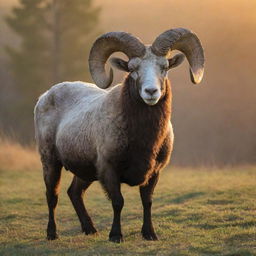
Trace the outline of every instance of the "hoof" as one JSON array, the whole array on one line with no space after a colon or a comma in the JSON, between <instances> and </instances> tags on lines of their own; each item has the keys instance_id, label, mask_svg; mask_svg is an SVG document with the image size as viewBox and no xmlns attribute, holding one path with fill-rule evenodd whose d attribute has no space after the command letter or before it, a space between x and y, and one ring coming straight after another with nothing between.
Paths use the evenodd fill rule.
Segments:
<instances>
[{"instance_id":1,"label":"hoof","mask_svg":"<svg viewBox=\"0 0 256 256\"><path fill-rule=\"evenodd\" d=\"M116 243L120 243L123 242L123 238L122 235L116 235L118 236L113 236L109 237L109 241Z\"/></svg>"},{"instance_id":2,"label":"hoof","mask_svg":"<svg viewBox=\"0 0 256 256\"><path fill-rule=\"evenodd\" d=\"M150 233L151 232L146 233L142 232L142 235L145 240L152 241L157 241L158 239L155 233L154 232Z\"/></svg>"},{"instance_id":3,"label":"hoof","mask_svg":"<svg viewBox=\"0 0 256 256\"><path fill-rule=\"evenodd\" d=\"M88 235L97 234L97 230L93 227L89 228L82 228L82 232L86 234L84 235Z\"/></svg>"},{"instance_id":4,"label":"hoof","mask_svg":"<svg viewBox=\"0 0 256 256\"><path fill-rule=\"evenodd\" d=\"M57 233L53 233L51 234L47 234L47 240L54 240L58 239L58 234Z\"/></svg>"}]
</instances>

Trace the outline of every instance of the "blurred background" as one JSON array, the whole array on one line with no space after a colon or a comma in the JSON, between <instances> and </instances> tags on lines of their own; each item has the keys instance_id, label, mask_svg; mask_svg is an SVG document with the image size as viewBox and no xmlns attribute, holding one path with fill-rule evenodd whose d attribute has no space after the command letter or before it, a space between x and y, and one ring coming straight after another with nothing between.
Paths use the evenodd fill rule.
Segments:
<instances>
[{"instance_id":1,"label":"blurred background","mask_svg":"<svg viewBox=\"0 0 256 256\"><path fill-rule=\"evenodd\" d=\"M157 35L170 28L183 27L193 30L199 37L205 50L206 60L205 76L202 83L194 87L190 81L187 62L176 69L170 71L169 76L172 82L173 96L173 114L172 119L175 135L175 144L172 164L188 166L212 165L216 166L244 164L252 164L256 162L256 64L256 0L231 0L227 1L215 0L181 0L177 1L165 0L158 1L148 0L127 1L101 0L0 0L0 130L2 134L13 137L23 144L34 144L33 117L33 108L40 94L57 82L80 80L92 82L88 69L87 57L92 43L98 35L110 31L127 31L139 37L145 44L151 44ZM115 82L122 82L124 73L115 72Z\"/></svg>"}]
</instances>

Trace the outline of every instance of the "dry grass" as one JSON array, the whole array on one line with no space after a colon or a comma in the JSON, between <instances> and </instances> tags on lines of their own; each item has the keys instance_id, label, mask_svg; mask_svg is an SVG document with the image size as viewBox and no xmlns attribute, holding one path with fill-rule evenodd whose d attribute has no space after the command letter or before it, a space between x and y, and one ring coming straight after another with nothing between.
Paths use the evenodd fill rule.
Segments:
<instances>
[{"instance_id":1,"label":"dry grass","mask_svg":"<svg viewBox=\"0 0 256 256\"><path fill-rule=\"evenodd\" d=\"M45 231L47 223L47 208L45 196L45 190L39 158L34 147L23 147L12 140L0 137L0 255L77 255L144 255L229 256L251 256L256 255L256 227L255 214L256 206L255 202L256 166L248 166L220 169L216 168L184 169L173 167L167 168L162 174L155 192L153 207L153 217L155 228L160 240L156 242L145 241L141 238L140 231L142 219L142 209L138 189L123 185L122 190L125 200L125 206L122 213L122 220L125 242L121 244L113 244L107 241L108 235L112 220L112 213L111 204L105 197L99 184L95 182L87 191L85 200L89 211L99 232L98 236L86 236L81 233L78 219L66 193L68 187L72 179L72 173L62 171L62 177L60 198L57 210L57 221L60 238L55 241L47 241Z\"/></svg>"},{"instance_id":2,"label":"dry grass","mask_svg":"<svg viewBox=\"0 0 256 256\"><path fill-rule=\"evenodd\" d=\"M14 170L18 171L25 170L40 169L41 167L39 156L34 146L26 147L21 146L20 144L9 138L8 138L1 136L0 139L0 159L1 169L6 171L10 170Z\"/></svg>"},{"instance_id":3,"label":"dry grass","mask_svg":"<svg viewBox=\"0 0 256 256\"><path fill-rule=\"evenodd\" d=\"M255 199L256 167L205 170L172 168L164 170L155 191L153 207L153 220L155 228L160 240L156 242L144 241L139 233L142 223L142 209L138 189L123 185L122 190L125 200L125 204L122 214L122 225L125 242L121 244L114 244L107 241L113 215L110 202L106 199L99 183L95 182L88 190L85 197L85 203L99 233L98 236L84 236L81 232L77 216L66 193L68 187L72 179L71 173L63 170L59 203L57 209L57 221L60 238L55 241L47 241L45 232L47 224L47 206L45 196L45 189L41 171L0 171L0 255L26 256L31 255L68 255L72 256L99 255L148 255L221 256L251 256L256 255L256 242Z\"/></svg>"}]
</instances>

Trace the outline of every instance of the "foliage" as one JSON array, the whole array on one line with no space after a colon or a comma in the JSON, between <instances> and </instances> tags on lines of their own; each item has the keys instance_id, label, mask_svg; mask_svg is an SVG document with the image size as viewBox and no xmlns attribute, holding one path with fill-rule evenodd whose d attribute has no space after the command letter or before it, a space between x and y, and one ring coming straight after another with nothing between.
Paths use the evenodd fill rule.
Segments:
<instances>
[{"instance_id":1,"label":"foliage","mask_svg":"<svg viewBox=\"0 0 256 256\"><path fill-rule=\"evenodd\" d=\"M98 21L99 13L100 9L92 7L92 0L52 0L46 8L51 11L52 21L48 28L53 36L53 57L52 59L53 63L52 67L53 73L53 78L54 82L59 82L67 80L89 80L88 68L86 68L87 62L87 58L92 41L92 37L94 38L97 31L95 28Z\"/></svg>"},{"instance_id":2,"label":"foliage","mask_svg":"<svg viewBox=\"0 0 256 256\"><path fill-rule=\"evenodd\" d=\"M21 44L19 49L12 48L11 46L7 46L6 49L9 56L10 64L19 96L19 97L15 103L16 107L16 111L20 113L20 118L26 118L26 115L31 114L34 101L42 90L45 88L49 81L48 79L49 75L49 69L47 68L49 59L49 54L47 51L49 44L45 35L46 29L45 8L42 6L43 0L21 0L21 5L13 8L12 15L6 18L6 20L10 27L18 34L21 39Z\"/></svg>"},{"instance_id":3,"label":"foliage","mask_svg":"<svg viewBox=\"0 0 256 256\"><path fill-rule=\"evenodd\" d=\"M15 88L18 95L17 100L13 103L15 107L13 109L17 114L17 119L24 127L20 127L25 137L31 137L33 114L33 108L39 95L55 83L67 80L83 80L88 79L88 70L86 63L89 49L91 45L91 41L95 36L97 31L96 27L98 22L99 12L99 8L93 7L92 0L20 0L20 4L12 9L12 14L7 17L6 21L11 29L19 36L20 44L18 48L10 46L5 47L9 58L9 65L13 75L15 84Z\"/></svg>"}]
</instances>

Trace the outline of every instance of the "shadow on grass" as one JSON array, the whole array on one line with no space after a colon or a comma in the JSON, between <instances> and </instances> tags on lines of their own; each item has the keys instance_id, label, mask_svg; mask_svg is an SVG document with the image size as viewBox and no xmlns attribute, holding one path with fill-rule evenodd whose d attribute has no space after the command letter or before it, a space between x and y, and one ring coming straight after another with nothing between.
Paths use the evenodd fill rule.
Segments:
<instances>
[{"instance_id":1,"label":"shadow on grass","mask_svg":"<svg viewBox=\"0 0 256 256\"><path fill-rule=\"evenodd\" d=\"M223 205L235 203L234 202L233 200L227 200L223 199L221 200L209 200L208 199L207 204L216 205Z\"/></svg>"},{"instance_id":2,"label":"shadow on grass","mask_svg":"<svg viewBox=\"0 0 256 256\"><path fill-rule=\"evenodd\" d=\"M200 254L198 255L205 255L210 256L215 255L232 256L254 256L255 254L251 252L247 249L243 250L239 250L231 252L227 254L225 254L221 251L212 249L213 248L208 247L204 248L196 247L192 247L189 249L191 252L195 252Z\"/></svg>"},{"instance_id":3,"label":"shadow on grass","mask_svg":"<svg viewBox=\"0 0 256 256\"><path fill-rule=\"evenodd\" d=\"M238 251L229 253L224 255L225 256L252 256L256 255L248 250L240 250Z\"/></svg>"},{"instance_id":4,"label":"shadow on grass","mask_svg":"<svg viewBox=\"0 0 256 256\"><path fill-rule=\"evenodd\" d=\"M226 238L226 243L230 245L235 245L239 243L240 244L244 244L244 243L246 244L251 242L255 242L256 240L256 233L252 234L244 233L240 233L242 234L237 234L232 236L227 239Z\"/></svg>"},{"instance_id":5,"label":"shadow on grass","mask_svg":"<svg viewBox=\"0 0 256 256\"><path fill-rule=\"evenodd\" d=\"M79 223L77 225L71 228L65 230L59 231L60 236L67 237L76 235L81 234L83 233Z\"/></svg>"},{"instance_id":6,"label":"shadow on grass","mask_svg":"<svg viewBox=\"0 0 256 256\"><path fill-rule=\"evenodd\" d=\"M28 204L32 201L30 199L26 198L11 198L13 199L4 200L4 203L7 204L16 204L20 203L24 204Z\"/></svg>"},{"instance_id":7,"label":"shadow on grass","mask_svg":"<svg viewBox=\"0 0 256 256\"><path fill-rule=\"evenodd\" d=\"M45 241L35 241L37 242L20 243L16 243L12 244L12 243L4 245L5 246L0 247L0 255L50 255L64 255L67 253L71 253L72 251L71 249L67 248L58 248L60 247L52 248L48 248L47 242Z\"/></svg>"},{"instance_id":8,"label":"shadow on grass","mask_svg":"<svg viewBox=\"0 0 256 256\"><path fill-rule=\"evenodd\" d=\"M199 197L206 194L204 193L206 192L190 192L192 193L187 193L183 195L179 196L175 198L170 201L172 203L180 204L192 199Z\"/></svg>"},{"instance_id":9,"label":"shadow on grass","mask_svg":"<svg viewBox=\"0 0 256 256\"><path fill-rule=\"evenodd\" d=\"M191 247L190 246L189 251L193 252L200 253L200 255L220 255L221 253L221 251L213 249L214 248L208 247Z\"/></svg>"},{"instance_id":10,"label":"shadow on grass","mask_svg":"<svg viewBox=\"0 0 256 256\"><path fill-rule=\"evenodd\" d=\"M207 223L196 225L196 227L200 227L198 228L208 230L219 228L236 227L245 228L249 228L255 226L256 226L256 221L245 221L247 222L233 223L223 223L211 224ZM255 241L256 239L256 234L255 236Z\"/></svg>"},{"instance_id":11,"label":"shadow on grass","mask_svg":"<svg viewBox=\"0 0 256 256\"><path fill-rule=\"evenodd\" d=\"M1 221L9 221L17 218L19 216L16 214L11 214L1 217L0 218Z\"/></svg>"},{"instance_id":12,"label":"shadow on grass","mask_svg":"<svg viewBox=\"0 0 256 256\"><path fill-rule=\"evenodd\" d=\"M192 192L190 193L186 193L182 195L180 195L172 199L171 200L171 196L167 195L154 198L154 202L157 204L161 203L162 205L164 202L164 206L166 203L181 204L188 201L204 195L207 193L203 192Z\"/></svg>"},{"instance_id":13,"label":"shadow on grass","mask_svg":"<svg viewBox=\"0 0 256 256\"><path fill-rule=\"evenodd\" d=\"M170 209L172 210L167 210L156 213L153 213L154 217L158 218L159 216L159 218L168 217L177 217L181 215L184 211L185 210L177 209Z\"/></svg>"}]
</instances>

